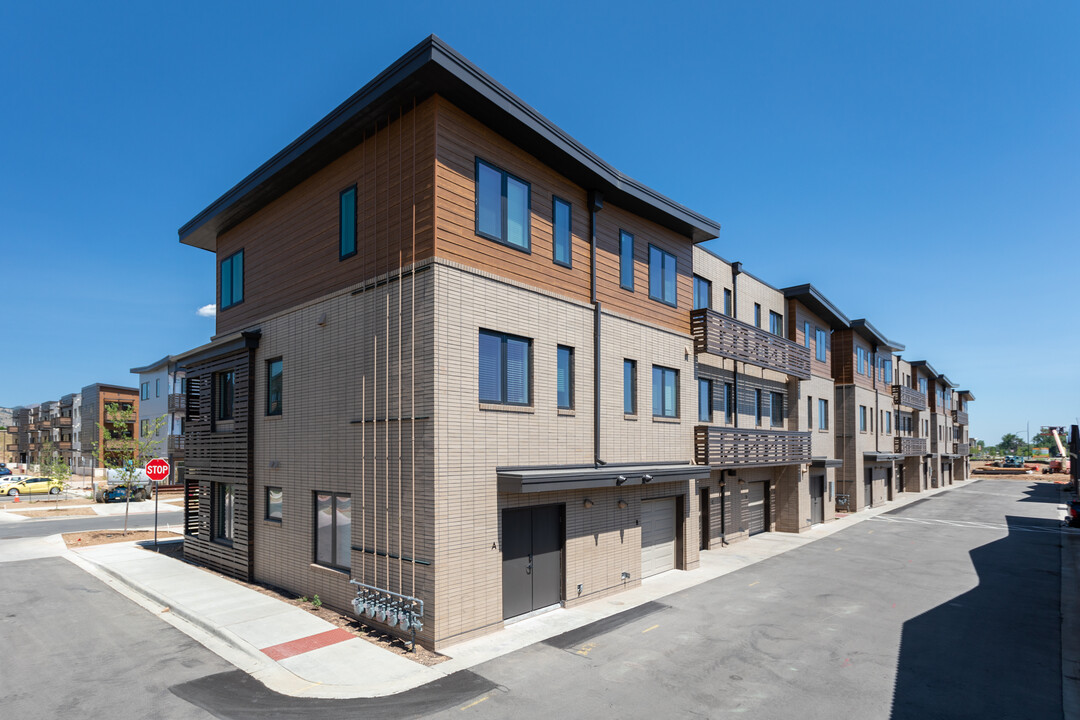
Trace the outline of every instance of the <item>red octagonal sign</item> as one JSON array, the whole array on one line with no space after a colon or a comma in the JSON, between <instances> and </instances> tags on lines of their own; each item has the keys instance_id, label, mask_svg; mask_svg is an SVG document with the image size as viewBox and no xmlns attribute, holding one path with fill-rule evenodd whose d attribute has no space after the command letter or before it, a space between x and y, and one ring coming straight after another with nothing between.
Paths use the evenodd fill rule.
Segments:
<instances>
[{"instance_id":1,"label":"red octagonal sign","mask_svg":"<svg viewBox=\"0 0 1080 720\"><path fill-rule=\"evenodd\" d=\"M169 477L170 471L170 467L167 460L158 458L160 459L154 459L148 462L145 467L146 474L149 479L155 481L160 481Z\"/></svg>"}]
</instances>

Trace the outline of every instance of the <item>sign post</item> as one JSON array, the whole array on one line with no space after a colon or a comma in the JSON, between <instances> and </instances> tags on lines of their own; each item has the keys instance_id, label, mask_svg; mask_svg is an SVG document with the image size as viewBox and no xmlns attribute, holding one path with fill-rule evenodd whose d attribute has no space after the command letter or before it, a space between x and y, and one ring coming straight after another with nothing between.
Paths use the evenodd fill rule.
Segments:
<instances>
[{"instance_id":1,"label":"sign post","mask_svg":"<svg viewBox=\"0 0 1080 720\"><path fill-rule=\"evenodd\" d=\"M146 474L149 479L154 482L155 508L154 539L154 545L156 549L158 545L158 533L159 481L168 477L170 473L170 467L168 461L164 459L157 458L149 461L145 467Z\"/></svg>"}]
</instances>

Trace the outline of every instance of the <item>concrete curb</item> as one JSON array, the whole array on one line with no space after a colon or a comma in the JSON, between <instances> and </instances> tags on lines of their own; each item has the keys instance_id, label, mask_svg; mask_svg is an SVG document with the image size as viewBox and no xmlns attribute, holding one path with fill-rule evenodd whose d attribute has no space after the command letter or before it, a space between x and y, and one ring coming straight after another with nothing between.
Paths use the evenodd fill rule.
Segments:
<instances>
[{"instance_id":1,"label":"concrete curb","mask_svg":"<svg viewBox=\"0 0 1080 720\"><path fill-rule=\"evenodd\" d=\"M1063 717L1068 718L1080 717L1080 536L1062 531L1059 536L1061 540L1061 589L1060 594L1062 699ZM1067 503L1077 495L1071 492L1063 494L1066 505L1066 519L1068 516Z\"/></svg>"}]
</instances>

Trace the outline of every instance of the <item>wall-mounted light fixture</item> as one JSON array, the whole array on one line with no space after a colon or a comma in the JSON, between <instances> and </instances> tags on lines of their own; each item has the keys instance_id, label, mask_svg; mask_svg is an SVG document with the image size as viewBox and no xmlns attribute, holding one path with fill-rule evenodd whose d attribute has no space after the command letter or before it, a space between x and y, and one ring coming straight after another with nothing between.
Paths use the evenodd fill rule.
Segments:
<instances>
[{"instance_id":1,"label":"wall-mounted light fixture","mask_svg":"<svg viewBox=\"0 0 1080 720\"><path fill-rule=\"evenodd\" d=\"M616 486L620 486L625 483L627 479L625 475L619 475L616 480Z\"/></svg>"},{"instance_id":2,"label":"wall-mounted light fixture","mask_svg":"<svg viewBox=\"0 0 1080 720\"><path fill-rule=\"evenodd\" d=\"M743 485L745 484L745 480L743 479L738 479L738 481L737 481L739 485Z\"/></svg>"},{"instance_id":3,"label":"wall-mounted light fixture","mask_svg":"<svg viewBox=\"0 0 1080 720\"><path fill-rule=\"evenodd\" d=\"M629 506L625 500L619 500L617 503L618 508L621 509L625 509Z\"/></svg>"},{"instance_id":4,"label":"wall-mounted light fixture","mask_svg":"<svg viewBox=\"0 0 1080 720\"><path fill-rule=\"evenodd\" d=\"M590 499L586 498L583 502L583 505L585 509L589 509L593 507L594 506L594 502Z\"/></svg>"},{"instance_id":5,"label":"wall-mounted light fixture","mask_svg":"<svg viewBox=\"0 0 1080 720\"><path fill-rule=\"evenodd\" d=\"M642 476L642 482L644 483L648 483L652 481L654 477L649 474L646 474Z\"/></svg>"},{"instance_id":6,"label":"wall-mounted light fixture","mask_svg":"<svg viewBox=\"0 0 1080 720\"><path fill-rule=\"evenodd\" d=\"M323 312L319 316L317 320L317 325L321 326L325 326L328 320L327 313Z\"/></svg>"}]
</instances>

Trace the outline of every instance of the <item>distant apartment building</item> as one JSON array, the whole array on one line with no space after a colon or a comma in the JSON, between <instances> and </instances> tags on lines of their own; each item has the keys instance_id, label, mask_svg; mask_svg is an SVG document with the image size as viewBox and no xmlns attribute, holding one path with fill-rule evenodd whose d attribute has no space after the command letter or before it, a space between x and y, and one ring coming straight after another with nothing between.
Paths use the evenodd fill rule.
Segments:
<instances>
[{"instance_id":1,"label":"distant apartment building","mask_svg":"<svg viewBox=\"0 0 1080 720\"><path fill-rule=\"evenodd\" d=\"M171 476L168 482L174 484L182 483L184 475L184 420L186 413L186 392L184 371L171 356L167 356L147 366L130 369L132 373L138 375L139 399L138 419L140 438L147 439L153 432L152 454L157 457L169 460Z\"/></svg>"},{"instance_id":2,"label":"distant apartment building","mask_svg":"<svg viewBox=\"0 0 1080 720\"><path fill-rule=\"evenodd\" d=\"M137 421L139 405L138 391L134 388L102 383L95 383L82 388L79 412L80 426L78 430L81 461L78 465L79 473L86 474L108 467L107 461L112 463L119 462L120 458L116 453L123 441L116 439L122 437L139 438L139 425ZM114 439L106 442L100 429L101 425L108 427ZM110 412L109 405L115 405L125 412L119 415Z\"/></svg>"},{"instance_id":3,"label":"distant apartment building","mask_svg":"<svg viewBox=\"0 0 1080 720\"><path fill-rule=\"evenodd\" d=\"M216 254L217 329L210 343L137 370L145 419L181 411L184 443L185 554L220 571L282 587L346 610L358 583L424 601L423 644L438 648L500 629L509 620L547 608L573 605L624 591L661 572L695 569L704 554L765 531L799 532L846 512L887 502L900 490L897 418L913 397L894 398L899 346L863 320L851 321L810 284L779 290L699 245L717 236L720 226L613 169L434 36L413 49L323 120L180 229L180 241ZM183 370L183 401L162 405ZM83 389L83 414L98 401Z\"/></svg>"}]
</instances>

